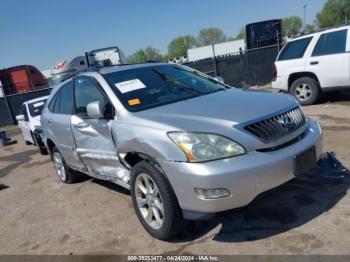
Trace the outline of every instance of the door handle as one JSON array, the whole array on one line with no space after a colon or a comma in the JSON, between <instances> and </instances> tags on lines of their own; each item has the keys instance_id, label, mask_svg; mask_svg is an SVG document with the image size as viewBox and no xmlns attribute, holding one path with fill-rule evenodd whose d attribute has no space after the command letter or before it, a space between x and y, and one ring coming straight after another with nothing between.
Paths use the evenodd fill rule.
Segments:
<instances>
[{"instance_id":1,"label":"door handle","mask_svg":"<svg viewBox=\"0 0 350 262\"><path fill-rule=\"evenodd\" d=\"M80 122L76 124L73 124L73 128L74 127L78 129L81 129L89 127L89 124L85 122Z\"/></svg>"},{"instance_id":2,"label":"door handle","mask_svg":"<svg viewBox=\"0 0 350 262\"><path fill-rule=\"evenodd\" d=\"M310 65L316 65L320 63L317 61L312 61L311 60Z\"/></svg>"},{"instance_id":3,"label":"door handle","mask_svg":"<svg viewBox=\"0 0 350 262\"><path fill-rule=\"evenodd\" d=\"M99 135L98 131L93 128L92 126L85 122L79 122L75 124L73 124L73 126L79 133L90 136L95 137Z\"/></svg>"},{"instance_id":4,"label":"door handle","mask_svg":"<svg viewBox=\"0 0 350 262\"><path fill-rule=\"evenodd\" d=\"M49 118L48 123L51 127L53 124L52 120L50 119Z\"/></svg>"}]
</instances>

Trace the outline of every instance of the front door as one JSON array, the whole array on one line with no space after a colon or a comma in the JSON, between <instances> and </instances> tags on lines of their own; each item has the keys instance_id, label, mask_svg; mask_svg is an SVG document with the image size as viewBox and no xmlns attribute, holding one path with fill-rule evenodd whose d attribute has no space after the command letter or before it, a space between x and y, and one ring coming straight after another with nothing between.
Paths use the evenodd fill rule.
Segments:
<instances>
[{"instance_id":1,"label":"front door","mask_svg":"<svg viewBox=\"0 0 350 262\"><path fill-rule=\"evenodd\" d=\"M71 117L71 124L76 144L76 151L78 155L84 163L89 174L96 177L106 179L115 179L123 181L126 183L128 182L129 174L128 170L121 164L117 155L117 149L112 135L111 126L113 119L114 119L112 106L104 91L97 83L95 79L88 77L79 77L74 80L76 115ZM104 117L99 119L92 119L87 116L87 106L89 103L99 101L100 105L105 108Z\"/></svg>"}]
</instances>

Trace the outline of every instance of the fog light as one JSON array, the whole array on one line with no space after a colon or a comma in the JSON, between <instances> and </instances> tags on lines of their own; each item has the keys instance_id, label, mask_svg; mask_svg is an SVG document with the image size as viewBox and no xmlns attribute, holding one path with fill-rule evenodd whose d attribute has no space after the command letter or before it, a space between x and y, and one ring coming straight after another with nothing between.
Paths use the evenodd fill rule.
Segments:
<instances>
[{"instance_id":1,"label":"fog light","mask_svg":"<svg viewBox=\"0 0 350 262\"><path fill-rule=\"evenodd\" d=\"M230 191L226 189L222 188L207 189L199 188L194 188L195 191L198 197L202 199L215 199L227 197L231 195Z\"/></svg>"}]
</instances>

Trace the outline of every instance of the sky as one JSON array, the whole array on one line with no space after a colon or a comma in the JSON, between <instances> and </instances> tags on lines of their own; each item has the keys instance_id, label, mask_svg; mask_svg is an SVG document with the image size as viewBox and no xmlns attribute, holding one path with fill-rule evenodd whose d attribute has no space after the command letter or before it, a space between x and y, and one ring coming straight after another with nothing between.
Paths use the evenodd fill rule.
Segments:
<instances>
[{"instance_id":1,"label":"sky","mask_svg":"<svg viewBox=\"0 0 350 262\"><path fill-rule=\"evenodd\" d=\"M31 64L42 70L52 68L54 64L63 59L69 60L90 50L112 46L119 46L127 56L141 48L152 46L160 50L164 55L167 51L168 43L174 38L180 35L190 34L196 36L201 28L218 27L228 36L235 36L242 27L248 23L294 15L303 17L303 6L307 3L306 14L307 23L311 23L315 20L315 16L322 8L326 0L246 0L242 1L234 0L97 0L0 0L0 68L26 64Z\"/></svg>"}]
</instances>

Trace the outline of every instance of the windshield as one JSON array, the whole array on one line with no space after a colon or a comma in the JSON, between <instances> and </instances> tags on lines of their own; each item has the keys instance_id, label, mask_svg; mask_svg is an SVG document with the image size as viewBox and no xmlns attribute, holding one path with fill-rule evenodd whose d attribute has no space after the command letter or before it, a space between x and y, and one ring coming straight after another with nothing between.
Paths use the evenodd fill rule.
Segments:
<instances>
[{"instance_id":1,"label":"windshield","mask_svg":"<svg viewBox=\"0 0 350 262\"><path fill-rule=\"evenodd\" d=\"M43 99L45 100L41 100L33 103L28 104L29 111L31 116L34 117L40 115L45 105L47 99Z\"/></svg>"},{"instance_id":2,"label":"windshield","mask_svg":"<svg viewBox=\"0 0 350 262\"><path fill-rule=\"evenodd\" d=\"M112 88L119 99L128 110L134 112L148 109L175 102L192 98L227 89L228 87L223 84L204 75L196 71L175 65L159 65L155 66L143 67L111 73L104 75L107 81Z\"/></svg>"}]
</instances>

